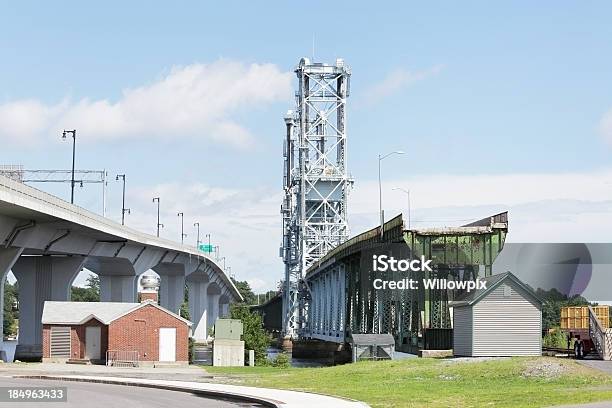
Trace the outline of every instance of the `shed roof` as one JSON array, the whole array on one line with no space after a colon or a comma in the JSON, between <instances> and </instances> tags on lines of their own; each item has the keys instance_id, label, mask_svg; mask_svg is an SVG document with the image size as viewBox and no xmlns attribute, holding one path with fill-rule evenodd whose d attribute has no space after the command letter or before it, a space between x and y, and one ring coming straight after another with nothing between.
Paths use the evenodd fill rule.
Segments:
<instances>
[{"instance_id":1,"label":"shed roof","mask_svg":"<svg viewBox=\"0 0 612 408\"><path fill-rule=\"evenodd\" d=\"M141 303L107 302L79 302L57 301L45 301L42 316L42 324L58 324L75 325L82 324L94 318L102 323L106 325L119 318L144 306L150 305L164 312L173 316L191 326L191 322L172 312L160 306L154 301L149 300Z\"/></svg>"},{"instance_id":2,"label":"shed roof","mask_svg":"<svg viewBox=\"0 0 612 408\"><path fill-rule=\"evenodd\" d=\"M518 279L515 275L508 271L508 272L503 273L490 276L481 280L486 282L486 288L473 290L474 291L467 292L453 301L449 303L449 306L454 307L472 306L477 303L505 281L507 280L511 280L525 291L529 297L538 303L542 304L542 300L537 296L532 288Z\"/></svg>"}]
</instances>

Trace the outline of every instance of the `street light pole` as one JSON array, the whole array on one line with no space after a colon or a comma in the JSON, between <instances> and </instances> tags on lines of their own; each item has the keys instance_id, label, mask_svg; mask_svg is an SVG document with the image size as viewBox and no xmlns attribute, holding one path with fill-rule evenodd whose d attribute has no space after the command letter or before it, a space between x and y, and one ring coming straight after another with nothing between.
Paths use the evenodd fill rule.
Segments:
<instances>
[{"instance_id":1,"label":"street light pole","mask_svg":"<svg viewBox=\"0 0 612 408\"><path fill-rule=\"evenodd\" d=\"M177 212L177 216L181 217L181 243L184 244L184 238L188 235L184 233L184 214L183 212L179 212L178 214Z\"/></svg>"},{"instance_id":2,"label":"street light pole","mask_svg":"<svg viewBox=\"0 0 612 408\"><path fill-rule=\"evenodd\" d=\"M208 238L208 248L207 246L208 252L212 254L213 250L212 246L211 245L211 235L212 234L208 233L204 236L207 238Z\"/></svg>"},{"instance_id":3,"label":"street light pole","mask_svg":"<svg viewBox=\"0 0 612 408\"><path fill-rule=\"evenodd\" d=\"M197 235L196 248L200 249L199 248L200 244L200 224L199 222L195 222L194 225L194 227L197 227Z\"/></svg>"},{"instance_id":4,"label":"street light pole","mask_svg":"<svg viewBox=\"0 0 612 408\"><path fill-rule=\"evenodd\" d=\"M117 181L121 178L123 182L122 199L122 225L125 225L125 217L126 211L129 215L130 214L130 210L129 208L125 208L125 191L126 175L124 174L118 174L116 177L116 181Z\"/></svg>"},{"instance_id":5,"label":"street light pole","mask_svg":"<svg viewBox=\"0 0 612 408\"><path fill-rule=\"evenodd\" d=\"M382 193L381 170L381 162L386 158L394 154L404 154L404 151L394 151L384 155L378 155L378 173L379 195L379 205L380 227L380 234L382 239L384 232L383 230L384 228L384 214L382 206Z\"/></svg>"},{"instance_id":6,"label":"street light pole","mask_svg":"<svg viewBox=\"0 0 612 408\"><path fill-rule=\"evenodd\" d=\"M161 236L160 235L160 227L164 228L164 225L160 223L160 197L154 197L153 200L154 203L157 202L157 237Z\"/></svg>"},{"instance_id":7,"label":"street light pole","mask_svg":"<svg viewBox=\"0 0 612 408\"><path fill-rule=\"evenodd\" d=\"M74 198L75 176L75 153L76 137L76 133L77 133L76 129L72 129L74 130L64 130L62 135L62 139L65 140L67 134L71 134L73 139L72 152L72 161L71 182L71 204L74 204Z\"/></svg>"},{"instance_id":8,"label":"street light pole","mask_svg":"<svg viewBox=\"0 0 612 408\"><path fill-rule=\"evenodd\" d=\"M409 188L408 190L398 187L396 188L391 189L394 190L398 190L403 192L407 195L407 199L408 219L408 229L412 228L411 227L411 205L410 196L410 192Z\"/></svg>"}]
</instances>

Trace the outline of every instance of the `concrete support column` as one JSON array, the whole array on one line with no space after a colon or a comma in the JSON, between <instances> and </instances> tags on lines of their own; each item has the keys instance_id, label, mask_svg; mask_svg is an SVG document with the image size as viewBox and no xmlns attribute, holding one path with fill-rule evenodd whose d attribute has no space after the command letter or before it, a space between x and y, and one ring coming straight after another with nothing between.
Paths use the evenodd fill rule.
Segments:
<instances>
[{"instance_id":1,"label":"concrete support column","mask_svg":"<svg viewBox=\"0 0 612 408\"><path fill-rule=\"evenodd\" d=\"M23 251L23 248L0 248L0 276L1 280L0 285L0 322L3 322L4 304L4 286L7 275L17 261ZM0 324L0 360L7 362L7 354L5 349L3 340L4 336L3 328L3 324Z\"/></svg>"},{"instance_id":2,"label":"concrete support column","mask_svg":"<svg viewBox=\"0 0 612 408\"><path fill-rule=\"evenodd\" d=\"M161 280L159 294L161 307L162 306L171 311L178 314L180 313L180 308L184 300L185 280L185 266L181 263L160 263L152 269L159 275Z\"/></svg>"},{"instance_id":3,"label":"concrete support column","mask_svg":"<svg viewBox=\"0 0 612 408\"><path fill-rule=\"evenodd\" d=\"M219 317L222 318L229 318L229 311L230 313L229 307L230 297L227 293L223 293L219 298Z\"/></svg>"},{"instance_id":4,"label":"concrete support column","mask_svg":"<svg viewBox=\"0 0 612 408\"><path fill-rule=\"evenodd\" d=\"M133 275L110 275L98 274L100 279L100 298L102 302L137 302L137 276Z\"/></svg>"},{"instance_id":5,"label":"concrete support column","mask_svg":"<svg viewBox=\"0 0 612 408\"><path fill-rule=\"evenodd\" d=\"M184 301L185 279L185 275L174 275L160 274L161 281L159 294L161 306L177 314L180 314L180 308Z\"/></svg>"},{"instance_id":6,"label":"concrete support column","mask_svg":"<svg viewBox=\"0 0 612 408\"><path fill-rule=\"evenodd\" d=\"M210 318L208 323L208 327L213 327L216 321L219 316L219 298L221 295L216 293L212 294L208 293L208 306L209 314Z\"/></svg>"},{"instance_id":7,"label":"concrete support column","mask_svg":"<svg viewBox=\"0 0 612 408\"><path fill-rule=\"evenodd\" d=\"M196 342L206 342L207 336L207 316L208 306L207 289L210 282L194 281L187 281L188 295L188 299L190 314L190 319L193 323L192 330L192 336Z\"/></svg>"},{"instance_id":8,"label":"concrete support column","mask_svg":"<svg viewBox=\"0 0 612 408\"><path fill-rule=\"evenodd\" d=\"M12 270L19 284L19 300L20 306L18 343L15 354L15 358L23 361L40 359L42 355L42 325L41 321L44 302L48 300L57 301L70 301L71 284L82 269L86 258L82 256L55 257L51 256L21 256L14 265Z\"/></svg>"},{"instance_id":9,"label":"concrete support column","mask_svg":"<svg viewBox=\"0 0 612 408\"><path fill-rule=\"evenodd\" d=\"M223 318L229 318L229 303L220 303L220 317Z\"/></svg>"}]
</instances>

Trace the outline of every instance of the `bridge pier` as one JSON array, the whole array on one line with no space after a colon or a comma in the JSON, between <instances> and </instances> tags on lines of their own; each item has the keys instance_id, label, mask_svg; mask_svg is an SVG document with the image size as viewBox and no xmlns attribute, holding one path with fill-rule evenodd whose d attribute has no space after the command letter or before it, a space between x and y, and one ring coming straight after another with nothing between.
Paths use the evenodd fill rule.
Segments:
<instances>
[{"instance_id":1,"label":"bridge pier","mask_svg":"<svg viewBox=\"0 0 612 408\"><path fill-rule=\"evenodd\" d=\"M229 296L225 293L219 297L219 317L222 318L229 318L230 314L229 305Z\"/></svg>"},{"instance_id":2,"label":"bridge pier","mask_svg":"<svg viewBox=\"0 0 612 408\"><path fill-rule=\"evenodd\" d=\"M20 302L18 343L15 353L15 359L26 361L39 360L42 356L42 325L41 321L44 302L48 300L55 301L66 301L70 300L71 285L77 275L83 268L86 258L82 256L21 256L13 266L12 270L19 284L19 298Z\"/></svg>"},{"instance_id":3,"label":"bridge pier","mask_svg":"<svg viewBox=\"0 0 612 408\"><path fill-rule=\"evenodd\" d=\"M136 302L137 288L137 276L133 275L109 275L98 273L100 280L100 300L103 302Z\"/></svg>"},{"instance_id":4,"label":"bridge pier","mask_svg":"<svg viewBox=\"0 0 612 408\"><path fill-rule=\"evenodd\" d=\"M221 291L219 287L216 283L211 283L208 287L207 291L208 303L209 318L207 326L209 328L213 327L216 321L219 316L219 299L221 295Z\"/></svg>"},{"instance_id":5,"label":"bridge pier","mask_svg":"<svg viewBox=\"0 0 612 408\"><path fill-rule=\"evenodd\" d=\"M4 322L4 286L7 275L19 258L24 248L0 248L0 275L1 280L0 285L0 306L0 322ZM3 341L4 336L3 325L0 328L0 360L7 362L7 356Z\"/></svg>"},{"instance_id":6,"label":"bridge pier","mask_svg":"<svg viewBox=\"0 0 612 408\"><path fill-rule=\"evenodd\" d=\"M159 293L160 305L165 308L177 314L180 314L180 309L184 300L185 282L185 272L183 264L177 263L178 264L162 263L152 269L159 275L161 280Z\"/></svg>"},{"instance_id":7,"label":"bridge pier","mask_svg":"<svg viewBox=\"0 0 612 408\"><path fill-rule=\"evenodd\" d=\"M207 328L207 320L208 304L207 291L209 283L207 279L199 278L201 279L196 281L194 277L190 277L187 281L189 310L190 312L190 319L193 323L192 332L192 336L196 342L206 342L208 333Z\"/></svg>"}]
</instances>

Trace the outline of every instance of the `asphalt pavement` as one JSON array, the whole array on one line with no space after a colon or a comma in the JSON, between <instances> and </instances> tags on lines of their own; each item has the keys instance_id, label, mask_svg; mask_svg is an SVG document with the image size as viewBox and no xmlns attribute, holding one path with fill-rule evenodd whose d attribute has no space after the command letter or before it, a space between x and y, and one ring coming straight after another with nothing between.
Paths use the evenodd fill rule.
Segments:
<instances>
[{"instance_id":1,"label":"asphalt pavement","mask_svg":"<svg viewBox=\"0 0 612 408\"><path fill-rule=\"evenodd\" d=\"M0 402L0 407L33 408L84 408L166 408L170 407L191 408L233 408L240 407L245 408L249 407L256 408L264 406L255 403L239 402L212 398L186 392L172 391L160 389L82 382L41 380L18 378L5 378L0 378L0 387L67 387L67 402Z\"/></svg>"}]
</instances>

